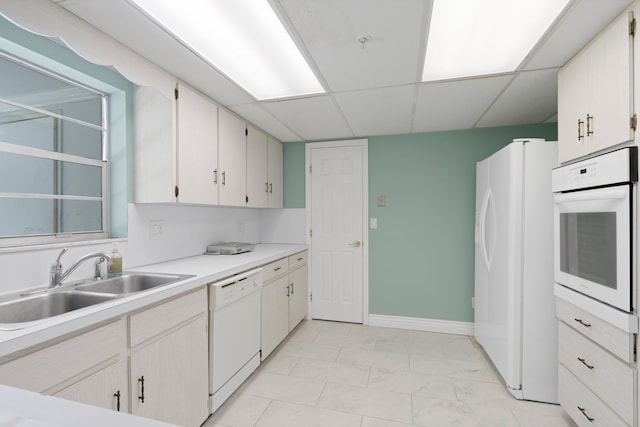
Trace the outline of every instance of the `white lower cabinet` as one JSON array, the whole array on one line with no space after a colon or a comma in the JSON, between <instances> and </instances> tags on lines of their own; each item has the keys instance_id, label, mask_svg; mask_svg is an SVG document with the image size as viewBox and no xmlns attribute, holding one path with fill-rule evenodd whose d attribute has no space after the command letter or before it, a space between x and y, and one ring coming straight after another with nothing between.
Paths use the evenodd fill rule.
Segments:
<instances>
[{"instance_id":1,"label":"white lower cabinet","mask_svg":"<svg viewBox=\"0 0 640 427\"><path fill-rule=\"evenodd\" d=\"M263 276L264 282L262 290L261 360L265 360L269 355L306 316L308 311L307 251L303 251L287 258L283 258L265 266L263 270Z\"/></svg>"},{"instance_id":2,"label":"white lower cabinet","mask_svg":"<svg viewBox=\"0 0 640 427\"><path fill-rule=\"evenodd\" d=\"M634 337L599 318L564 300L557 299L556 310L558 319L559 363L558 393L560 404L579 426L630 426L637 426L637 370L634 364Z\"/></svg>"},{"instance_id":3,"label":"white lower cabinet","mask_svg":"<svg viewBox=\"0 0 640 427\"><path fill-rule=\"evenodd\" d=\"M121 319L107 325L88 331L17 358L0 365L0 383L44 394L57 396L106 408L117 410L119 399L121 411L128 411L128 387L126 363L126 322Z\"/></svg>"},{"instance_id":4,"label":"white lower cabinet","mask_svg":"<svg viewBox=\"0 0 640 427\"><path fill-rule=\"evenodd\" d=\"M200 426L208 416L208 318L207 296L206 287L202 289L130 317L130 366L131 410L133 414L183 426Z\"/></svg>"},{"instance_id":5,"label":"white lower cabinet","mask_svg":"<svg viewBox=\"0 0 640 427\"><path fill-rule=\"evenodd\" d=\"M208 301L206 287L197 290L124 317L104 326L95 328L12 359L0 365L0 383L110 409L126 412L182 426L200 426L208 416Z\"/></svg>"}]
</instances>

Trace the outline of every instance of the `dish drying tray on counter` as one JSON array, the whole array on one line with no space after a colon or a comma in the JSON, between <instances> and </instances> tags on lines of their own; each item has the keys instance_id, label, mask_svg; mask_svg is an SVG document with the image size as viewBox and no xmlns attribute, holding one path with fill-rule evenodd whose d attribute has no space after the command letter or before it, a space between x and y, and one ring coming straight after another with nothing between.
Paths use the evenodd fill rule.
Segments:
<instances>
[{"instance_id":1,"label":"dish drying tray on counter","mask_svg":"<svg viewBox=\"0 0 640 427\"><path fill-rule=\"evenodd\" d=\"M217 242L207 246L207 248L204 254L207 255L231 255L243 253L252 251L256 245L250 243L240 242Z\"/></svg>"}]
</instances>

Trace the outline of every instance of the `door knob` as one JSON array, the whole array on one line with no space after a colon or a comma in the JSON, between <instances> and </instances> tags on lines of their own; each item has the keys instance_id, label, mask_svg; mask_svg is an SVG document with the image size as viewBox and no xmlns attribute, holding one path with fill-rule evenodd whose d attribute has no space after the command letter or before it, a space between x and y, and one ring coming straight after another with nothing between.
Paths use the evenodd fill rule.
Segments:
<instances>
[{"instance_id":1,"label":"door knob","mask_svg":"<svg viewBox=\"0 0 640 427\"><path fill-rule=\"evenodd\" d=\"M355 241L351 243L350 242L349 246L357 248L361 246L361 242L359 241Z\"/></svg>"}]
</instances>

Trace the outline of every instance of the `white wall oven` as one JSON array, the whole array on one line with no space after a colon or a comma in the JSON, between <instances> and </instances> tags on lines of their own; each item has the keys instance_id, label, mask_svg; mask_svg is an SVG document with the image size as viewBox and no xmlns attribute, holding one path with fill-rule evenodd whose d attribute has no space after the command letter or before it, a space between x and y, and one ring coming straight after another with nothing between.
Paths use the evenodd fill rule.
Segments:
<instances>
[{"instance_id":1,"label":"white wall oven","mask_svg":"<svg viewBox=\"0 0 640 427\"><path fill-rule=\"evenodd\" d=\"M626 312L632 312L632 267L634 222L635 184L638 179L638 160L637 147L627 147L622 149L554 169L552 173L552 187L554 195L554 282Z\"/></svg>"}]
</instances>

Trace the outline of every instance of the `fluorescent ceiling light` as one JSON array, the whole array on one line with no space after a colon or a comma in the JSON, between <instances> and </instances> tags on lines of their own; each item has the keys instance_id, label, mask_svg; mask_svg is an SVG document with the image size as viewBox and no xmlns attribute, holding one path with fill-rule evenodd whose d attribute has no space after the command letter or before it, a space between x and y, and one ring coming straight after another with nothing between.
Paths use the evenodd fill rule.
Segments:
<instances>
[{"instance_id":1,"label":"fluorescent ceiling light","mask_svg":"<svg viewBox=\"0 0 640 427\"><path fill-rule=\"evenodd\" d=\"M565 7L569 0L434 0L422 81L442 80L509 72L514 72L522 61Z\"/></svg>"},{"instance_id":2,"label":"fluorescent ceiling light","mask_svg":"<svg viewBox=\"0 0 640 427\"><path fill-rule=\"evenodd\" d=\"M207 61L259 100L299 96L325 92L323 88L267 0L191 0L187 1L165 0L130 0L139 6L153 19Z\"/></svg>"}]
</instances>

